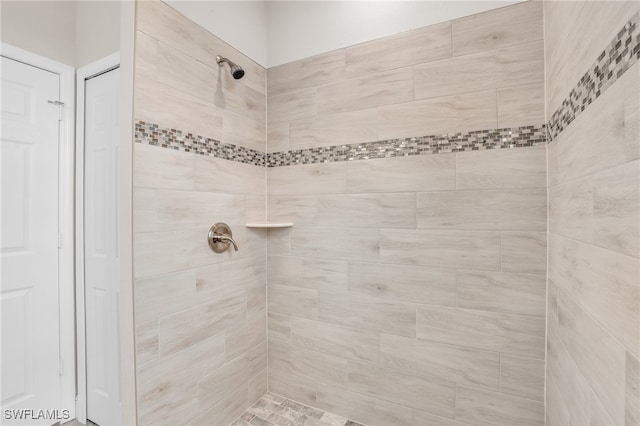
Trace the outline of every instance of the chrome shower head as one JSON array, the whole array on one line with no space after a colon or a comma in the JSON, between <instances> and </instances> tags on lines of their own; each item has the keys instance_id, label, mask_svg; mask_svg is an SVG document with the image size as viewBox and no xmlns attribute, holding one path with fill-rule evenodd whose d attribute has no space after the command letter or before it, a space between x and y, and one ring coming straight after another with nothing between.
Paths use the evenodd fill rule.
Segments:
<instances>
[{"instance_id":1,"label":"chrome shower head","mask_svg":"<svg viewBox=\"0 0 640 426\"><path fill-rule=\"evenodd\" d=\"M216 57L216 61L221 68L225 62L229 65L231 74L235 80L240 79L244 76L244 71L240 66L226 58L219 55Z\"/></svg>"}]
</instances>

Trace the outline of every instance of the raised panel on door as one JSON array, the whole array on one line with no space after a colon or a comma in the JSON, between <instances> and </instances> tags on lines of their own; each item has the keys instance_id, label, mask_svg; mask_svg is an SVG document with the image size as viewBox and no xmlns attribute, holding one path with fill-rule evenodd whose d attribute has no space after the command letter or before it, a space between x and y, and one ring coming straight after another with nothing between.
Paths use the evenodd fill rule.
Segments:
<instances>
[{"instance_id":1,"label":"raised panel on door","mask_svg":"<svg viewBox=\"0 0 640 426\"><path fill-rule=\"evenodd\" d=\"M1 267L0 304L2 325L1 404L3 410L55 410L60 408L58 269L58 106L49 102L59 100L59 76L55 74L6 58L2 56L2 80L0 165L1 173L0 194L1 210L0 257ZM52 424L49 419L15 421L7 418L3 411L3 424Z\"/></svg>"}]
</instances>

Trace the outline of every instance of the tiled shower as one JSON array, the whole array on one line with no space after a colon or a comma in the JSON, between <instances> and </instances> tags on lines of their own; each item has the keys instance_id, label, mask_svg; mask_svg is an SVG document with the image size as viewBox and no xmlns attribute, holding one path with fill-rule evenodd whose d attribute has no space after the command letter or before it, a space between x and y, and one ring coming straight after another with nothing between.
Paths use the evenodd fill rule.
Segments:
<instances>
[{"instance_id":1,"label":"tiled shower","mask_svg":"<svg viewBox=\"0 0 640 426\"><path fill-rule=\"evenodd\" d=\"M265 69L161 1L137 2L134 119L134 251L138 422L142 424L271 424L316 425L352 422L370 425L637 425L640 420L639 303L640 46L638 2L552 2L530 1L390 36ZM240 251L214 254L206 244L206 229L219 220L230 225ZM216 54L233 58L247 73L238 81L216 64ZM293 227L258 229L244 226L250 222L293 223Z\"/></svg>"}]
</instances>

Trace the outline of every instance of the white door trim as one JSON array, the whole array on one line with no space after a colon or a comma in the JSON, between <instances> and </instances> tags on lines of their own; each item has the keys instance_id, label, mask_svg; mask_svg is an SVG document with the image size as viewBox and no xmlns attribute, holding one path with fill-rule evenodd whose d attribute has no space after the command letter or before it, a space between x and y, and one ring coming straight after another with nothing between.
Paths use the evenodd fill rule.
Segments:
<instances>
[{"instance_id":1,"label":"white door trim","mask_svg":"<svg viewBox=\"0 0 640 426\"><path fill-rule=\"evenodd\" d=\"M84 263L84 152L85 79L109 71L119 66L120 62L120 54L117 52L78 69L76 75L77 118L76 123L76 246L76 299L77 359L78 389L76 413L76 419L82 423L86 423L87 417L86 356L85 298Z\"/></svg>"},{"instance_id":2,"label":"white door trim","mask_svg":"<svg viewBox=\"0 0 640 426\"><path fill-rule=\"evenodd\" d=\"M119 152L118 166L119 186L118 192L119 202L118 222L120 265L120 332L120 378L122 405L122 425L137 426L136 367L133 268L133 247L134 239L132 221L133 166L134 108L134 61L136 1L120 0L121 7L120 32L120 93L119 118L121 148Z\"/></svg>"},{"instance_id":3,"label":"white door trim","mask_svg":"<svg viewBox=\"0 0 640 426\"><path fill-rule=\"evenodd\" d=\"M75 71L73 67L2 42L0 46L0 55L59 75L60 79L60 101L64 103L59 129L59 228L60 235L59 264L59 311L60 331L60 378L62 410L69 410L70 418L75 418L76 374L75 367L74 268L74 127L75 113L74 83Z\"/></svg>"}]
</instances>

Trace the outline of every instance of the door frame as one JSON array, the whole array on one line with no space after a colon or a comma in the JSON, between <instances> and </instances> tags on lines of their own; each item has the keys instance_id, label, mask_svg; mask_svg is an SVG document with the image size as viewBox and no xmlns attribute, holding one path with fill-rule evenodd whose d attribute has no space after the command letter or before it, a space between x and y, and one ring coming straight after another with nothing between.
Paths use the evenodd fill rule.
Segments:
<instances>
[{"instance_id":1,"label":"door frame","mask_svg":"<svg viewBox=\"0 0 640 426\"><path fill-rule=\"evenodd\" d=\"M85 111L85 84L87 79L113 70L120 66L120 53L116 52L80 68L76 71L76 160L75 164L76 178L76 222L75 242L76 246L76 311L77 349L76 360L78 380L77 381L78 390L76 404L76 419L83 424L87 422L87 394L86 371L86 333L84 259L84 181Z\"/></svg>"},{"instance_id":2,"label":"door frame","mask_svg":"<svg viewBox=\"0 0 640 426\"><path fill-rule=\"evenodd\" d=\"M60 336L59 370L60 374L61 410L68 410L71 419L75 418L76 406L75 328L74 235L74 173L75 89L75 68L3 42L0 45L0 55L13 60L59 75L60 83L59 100L64 103L59 123L58 180L59 192L58 196L59 202L58 210L59 218L58 230L59 234L58 269L59 324Z\"/></svg>"}]
</instances>

